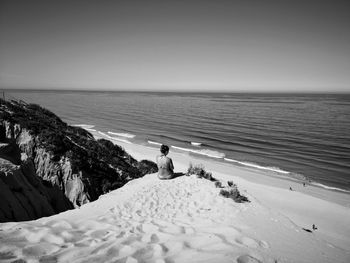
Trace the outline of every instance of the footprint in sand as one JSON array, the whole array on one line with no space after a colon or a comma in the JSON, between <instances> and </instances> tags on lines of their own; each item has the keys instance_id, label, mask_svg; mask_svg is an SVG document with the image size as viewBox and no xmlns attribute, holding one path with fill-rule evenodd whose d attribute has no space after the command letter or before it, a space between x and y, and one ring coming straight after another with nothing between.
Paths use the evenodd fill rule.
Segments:
<instances>
[{"instance_id":1,"label":"footprint in sand","mask_svg":"<svg viewBox=\"0 0 350 263\"><path fill-rule=\"evenodd\" d=\"M60 247L56 245L48 243L42 243L38 244L25 246L23 250L23 255L27 256L31 256L38 257L54 253L60 249Z\"/></svg>"},{"instance_id":2,"label":"footprint in sand","mask_svg":"<svg viewBox=\"0 0 350 263\"><path fill-rule=\"evenodd\" d=\"M135 251L136 252L132 254L133 257L139 259L144 259L159 258L164 256L164 254L168 252L168 248L163 245L159 244L152 244L145 247L139 249Z\"/></svg>"},{"instance_id":3,"label":"footprint in sand","mask_svg":"<svg viewBox=\"0 0 350 263\"><path fill-rule=\"evenodd\" d=\"M146 243L158 243L159 241L159 237L155 234L151 234L147 233L145 234L141 237L140 241Z\"/></svg>"},{"instance_id":4,"label":"footprint in sand","mask_svg":"<svg viewBox=\"0 0 350 263\"><path fill-rule=\"evenodd\" d=\"M248 237L244 236L237 238L234 240L239 244L246 246L250 248L260 248L258 247L265 249L269 248L269 246L267 242L263 241L258 241Z\"/></svg>"},{"instance_id":5,"label":"footprint in sand","mask_svg":"<svg viewBox=\"0 0 350 263\"><path fill-rule=\"evenodd\" d=\"M173 234L181 234L185 233L185 231L184 227L180 226L172 225L174 226L162 227L160 231L164 233Z\"/></svg>"},{"instance_id":6,"label":"footprint in sand","mask_svg":"<svg viewBox=\"0 0 350 263\"><path fill-rule=\"evenodd\" d=\"M106 230L95 230L91 232L86 233L93 238L96 238L100 239L104 238L110 234L110 232Z\"/></svg>"},{"instance_id":7,"label":"footprint in sand","mask_svg":"<svg viewBox=\"0 0 350 263\"><path fill-rule=\"evenodd\" d=\"M196 232L194 228L190 227L184 227L184 230L185 234L190 235L197 233Z\"/></svg>"},{"instance_id":8,"label":"footprint in sand","mask_svg":"<svg viewBox=\"0 0 350 263\"><path fill-rule=\"evenodd\" d=\"M39 229L32 231L28 231L28 233L25 237L28 241L32 243L36 243L40 242L43 238L49 234L49 229L47 228L41 228L43 229Z\"/></svg>"},{"instance_id":9,"label":"footprint in sand","mask_svg":"<svg viewBox=\"0 0 350 263\"><path fill-rule=\"evenodd\" d=\"M169 251L167 247L161 244L154 244L152 245L153 255L155 257L160 257L162 256Z\"/></svg>"},{"instance_id":10,"label":"footprint in sand","mask_svg":"<svg viewBox=\"0 0 350 263\"><path fill-rule=\"evenodd\" d=\"M92 243L91 239L87 238L79 241L74 244L75 246L76 247L80 247L78 248L83 247L90 247L90 246Z\"/></svg>"},{"instance_id":11,"label":"footprint in sand","mask_svg":"<svg viewBox=\"0 0 350 263\"><path fill-rule=\"evenodd\" d=\"M269 244L265 241L261 240L262 241L259 241L260 248L261 247L265 249L268 249L269 248Z\"/></svg>"},{"instance_id":12,"label":"footprint in sand","mask_svg":"<svg viewBox=\"0 0 350 263\"><path fill-rule=\"evenodd\" d=\"M50 226L50 228L52 228L62 230L66 230L71 229L73 228L71 224L66 221L62 220L59 221L53 220L51 221L50 221L45 224L46 226Z\"/></svg>"},{"instance_id":13,"label":"footprint in sand","mask_svg":"<svg viewBox=\"0 0 350 263\"><path fill-rule=\"evenodd\" d=\"M43 242L47 242L53 244L61 245L65 243L65 241L62 237L52 234L48 234L42 238L42 239Z\"/></svg>"},{"instance_id":14,"label":"footprint in sand","mask_svg":"<svg viewBox=\"0 0 350 263\"><path fill-rule=\"evenodd\" d=\"M239 256L237 259L237 263L262 263L261 261L252 256L248 255L241 255L243 256Z\"/></svg>"},{"instance_id":15,"label":"footprint in sand","mask_svg":"<svg viewBox=\"0 0 350 263\"><path fill-rule=\"evenodd\" d=\"M58 261L57 257L55 256L48 255L46 256L40 257L39 262L42 263L57 263ZM17 263L21 263L20 261ZM25 262L27 261L22 261Z\"/></svg>"},{"instance_id":16,"label":"footprint in sand","mask_svg":"<svg viewBox=\"0 0 350 263\"><path fill-rule=\"evenodd\" d=\"M133 257L127 257L124 262L124 260L122 261L117 261L117 263L120 263L118 262L123 263L138 263L138 260Z\"/></svg>"},{"instance_id":17,"label":"footprint in sand","mask_svg":"<svg viewBox=\"0 0 350 263\"><path fill-rule=\"evenodd\" d=\"M122 257L126 257L131 255L135 253L136 251L136 249L129 245L125 245L121 247L119 251L119 255Z\"/></svg>"},{"instance_id":18,"label":"footprint in sand","mask_svg":"<svg viewBox=\"0 0 350 263\"><path fill-rule=\"evenodd\" d=\"M148 223L142 224L142 231L146 233L154 232L158 232L159 228L159 227L152 222L153 223L146 224Z\"/></svg>"},{"instance_id":19,"label":"footprint in sand","mask_svg":"<svg viewBox=\"0 0 350 263\"><path fill-rule=\"evenodd\" d=\"M206 234L202 233L204 234L197 234L187 238L186 244L189 248L196 249L203 249L212 250L210 249L216 250L218 244L222 245L223 244L223 240L218 236L214 234Z\"/></svg>"}]
</instances>

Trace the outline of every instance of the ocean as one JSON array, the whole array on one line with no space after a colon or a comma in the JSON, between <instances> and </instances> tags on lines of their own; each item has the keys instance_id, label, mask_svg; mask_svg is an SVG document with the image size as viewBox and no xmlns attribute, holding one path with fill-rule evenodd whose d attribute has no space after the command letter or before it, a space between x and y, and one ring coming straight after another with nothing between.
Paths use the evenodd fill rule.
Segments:
<instances>
[{"instance_id":1,"label":"ocean","mask_svg":"<svg viewBox=\"0 0 350 263\"><path fill-rule=\"evenodd\" d=\"M183 151L204 158L210 158L220 161L284 176L307 180L320 187L339 191L350 192L350 94L283 94L195 93L125 92L10 90L9 90L4 93L7 99L21 99L28 103L35 103L51 110L70 125L78 125L112 140L146 145L152 147L159 147L159 144L167 144L177 151Z\"/></svg>"}]
</instances>

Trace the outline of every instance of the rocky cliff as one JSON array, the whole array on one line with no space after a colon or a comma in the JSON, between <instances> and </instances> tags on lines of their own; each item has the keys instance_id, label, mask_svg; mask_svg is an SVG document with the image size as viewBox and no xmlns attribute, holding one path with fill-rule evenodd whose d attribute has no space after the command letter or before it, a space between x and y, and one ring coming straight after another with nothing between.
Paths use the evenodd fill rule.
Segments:
<instances>
[{"instance_id":1,"label":"rocky cliff","mask_svg":"<svg viewBox=\"0 0 350 263\"><path fill-rule=\"evenodd\" d=\"M27 220L35 219L43 216L47 216L67 210L95 200L102 194L122 186L128 181L142 176L147 173L157 172L156 164L146 160L139 162L134 159L120 147L104 139L95 140L91 134L81 128L69 126L51 112L37 105L0 100L0 222Z\"/></svg>"}]
</instances>

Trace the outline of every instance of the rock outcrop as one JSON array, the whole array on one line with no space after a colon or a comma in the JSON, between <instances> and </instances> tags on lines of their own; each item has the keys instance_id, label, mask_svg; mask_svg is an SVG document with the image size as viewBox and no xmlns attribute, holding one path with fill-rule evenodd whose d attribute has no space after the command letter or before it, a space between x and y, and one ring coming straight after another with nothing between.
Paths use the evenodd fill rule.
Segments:
<instances>
[{"instance_id":1,"label":"rock outcrop","mask_svg":"<svg viewBox=\"0 0 350 263\"><path fill-rule=\"evenodd\" d=\"M6 101L0 100L0 222L27 220L35 219L43 216L47 216L81 206L81 205L95 200L102 194L122 186L128 181L157 171L156 163L144 160L139 163L120 147L106 140L95 140L91 134L80 128L69 126L51 112L36 105Z\"/></svg>"},{"instance_id":2,"label":"rock outcrop","mask_svg":"<svg viewBox=\"0 0 350 263\"><path fill-rule=\"evenodd\" d=\"M24 162L20 165L15 165L4 159L0 158L0 222L13 221L19 221L30 220L59 213L73 208L71 203L57 186L45 186L42 180L37 176L32 162L28 161Z\"/></svg>"}]
</instances>

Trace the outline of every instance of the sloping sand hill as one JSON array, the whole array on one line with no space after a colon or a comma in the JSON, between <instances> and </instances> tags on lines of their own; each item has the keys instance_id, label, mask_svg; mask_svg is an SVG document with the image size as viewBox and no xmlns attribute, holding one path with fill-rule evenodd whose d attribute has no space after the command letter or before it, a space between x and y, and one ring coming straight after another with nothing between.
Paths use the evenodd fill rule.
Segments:
<instances>
[{"instance_id":1,"label":"sloping sand hill","mask_svg":"<svg viewBox=\"0 0 350 263\"><path fill-rule=\"evenodd\" d=\"M350 252L336 247L319 238L316 233L308 233L285 216L262 205L255 197L245 193L252 202L240 204L219 195L219 188L215 187L213 182L193 176L183 176L163 182L157 178L156 173L130 182L122 188L103 196L95 202L85 205L78 209L34 221L0 224L1 234L0 262L12 262L18 259L23 259L28 262L202 262L346 262Z\"/></svg>"}]
</instances>

